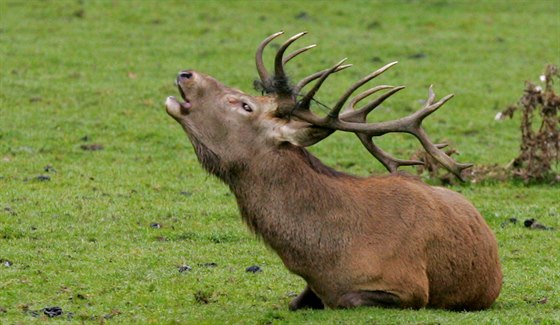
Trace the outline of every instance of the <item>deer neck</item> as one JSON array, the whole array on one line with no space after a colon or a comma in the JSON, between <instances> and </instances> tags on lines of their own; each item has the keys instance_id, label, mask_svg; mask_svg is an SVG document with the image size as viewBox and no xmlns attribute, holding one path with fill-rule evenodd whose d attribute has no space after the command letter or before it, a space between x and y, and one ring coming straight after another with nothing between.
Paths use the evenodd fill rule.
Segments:
<instances>
[{"instance_id":1,"label":"deer neck","mask_svg":"<svg viewBox=\"0 0 560 325\"><path fill-rule=\"evenodd\" d=\"M333 211L339 209L341 200L347 200L339 184L353 177L327 167L305 149L291 145L286 145L275 150L254 158L239 175L230 178L230 188L236 197L242 218L251 230L277 252L287 265L297 269L297 261L310 252L337 252L342 245L339 240L344 237L343 224L319 211ZM326 257L316 256L312 257L306 256L307 260ZM332 223L338 223L337 227L332 227Z\"/></svg>"}]
</instances>

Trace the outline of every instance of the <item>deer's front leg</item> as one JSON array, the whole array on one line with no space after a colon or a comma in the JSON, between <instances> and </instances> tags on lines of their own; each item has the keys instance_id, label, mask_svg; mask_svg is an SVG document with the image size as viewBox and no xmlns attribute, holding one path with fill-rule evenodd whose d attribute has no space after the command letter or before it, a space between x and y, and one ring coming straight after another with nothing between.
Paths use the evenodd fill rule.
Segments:
<instances>
[{"instance_id":1,"label":"deer's front leg","mask_svg":"<svg viewBox=\"0 0 560 325\"><path fill-rule=\"evenodd\" d=\"M289 309L292 311L296 311L296 310L305 308L316 309L324 309L324 305L320 298L307 286L302 293L292 300L289 305Z\"/></svg>"},{"instance_id":2,"label":"deer's front leg","mask_svg":"<svg viewBox=\"0 0 560 325\"><path fill-rule=\"evenodd\" d=\"M337 308L353 308L363 306L371 306L388 308L397 307L402 307L402 301L397 295L390 293L382 291L358 291L350 292L345 294L339 299Z\"/></svg>"}]
</instances>

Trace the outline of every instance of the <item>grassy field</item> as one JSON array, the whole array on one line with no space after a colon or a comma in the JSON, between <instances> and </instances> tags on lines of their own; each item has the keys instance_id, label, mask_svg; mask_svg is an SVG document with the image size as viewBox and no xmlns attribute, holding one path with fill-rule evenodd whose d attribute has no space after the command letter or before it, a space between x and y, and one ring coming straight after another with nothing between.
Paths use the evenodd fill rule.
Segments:
<instances>
[{"instance_id":1,"label":"grassy field","mask_svg":"<svg viewBox=\"0 0 560 325\"><path fill-rule=\"evenodd\" d=\"M163 102L167 95L178 95L173 83L176 72L189 67L212 75L228 85L250 91L256 74L253 61L255 47L265 36L282 29L291 34L304 30L311 32L301 44L319 43L319 47L290 65L295 79L346 58L355 66L327 83L317 99L330 104L355 80L386 63L397 60L401 63L376 82L408 86L374 114L376 120L394 118L419 108L432 82L439 98L451 92L457 96L425 124L435 140L448 140L461 151L460 161L504 165L516 156L519 143L518 119L494 122L495 114L521 97L525 80L537 81L546 63L560 64L560 1L401 1L397 2L323 1L26 1L0 0L0 324L103 322L129 324L307 323L376 324L552 324L560 322L560 223L559 186L543 185L525 186L516 182L465 184L453 187L474 202L498 237L505 281L501 296L490 310L479 312L416 311L372 309L288 312L287 303L305 282L287 271L278 258L244 228L228 188L201 170L183 131L164 111ZM358 175L384 171L351 135L337 134L311 149L327 164ZM379 142L385 149L405 159L420 146L409 138L392 134ZM557 230L543 231L524 228L523 220L533 218ZM49 319L41 309L57 306L64 310L61 316ZM247 273L246 267L259 264L263 272ZM186 264L192 269L179 272Z\"/></svg>"}]
</instances>

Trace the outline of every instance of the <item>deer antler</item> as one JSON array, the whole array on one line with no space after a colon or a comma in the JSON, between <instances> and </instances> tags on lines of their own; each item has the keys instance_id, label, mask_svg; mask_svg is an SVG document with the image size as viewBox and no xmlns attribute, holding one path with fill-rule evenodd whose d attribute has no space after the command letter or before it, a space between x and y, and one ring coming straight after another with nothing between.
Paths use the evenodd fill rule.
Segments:
<instances>
[{"instance_id":1,"label":"deer antler","mask_svg":"<svg viewBox=\"0 0 560 325\"><path fill-rule=\"evenodd\" d=\"M277 51L275 61L275 75L271 78L263 65L262 54L264 49L268 43L284 32L279 32L270 36L263 41L258 48L256 56L257 68L264 88L267 93L274 93L289 104L280 105L278 109L280 114L290 113L295 117L316 127L332 131L338 130L355 133L367 150L391 172L395 172L400 166L416 165L424 163L416 160L402 160L394 158L374 144L373 137L379 136L393 132L410 133L418 139L426 151L447 169L462 180L461 172L473 165L458 163L441 150L442 145L432 143L421 124L423 120L446 103L454 95L448 95L436 102L433 87L430 85L428 98L425 105L421 110L396 120L373 123L367 123L367 117L374 109L391 96L405 87L382 85L369 89L354 97L341 115L342 108L355 91L366 83L383 73L398 62L392 62L369 74L349 87L324 118L310 111L310 104L313 98L325 80L332 74L352 66L343 64L345 60L341 61L330 68L313 74L303 79L294 86L289 86L283 65L296 56L314 47L315 45L305 47L283 57L285 50L295 41L306 34L301 32L287 40ZM357 103L373 94L383 90L389 90L374 100L359 109L355 107ZM305 94L302 99L296 101L295 97L308 83L317 80L310 91ZM331 134L333 132L325 132L317 142ZM289 93L280 90L284 90L289 89Z\"/></svg>"}]
</instances>

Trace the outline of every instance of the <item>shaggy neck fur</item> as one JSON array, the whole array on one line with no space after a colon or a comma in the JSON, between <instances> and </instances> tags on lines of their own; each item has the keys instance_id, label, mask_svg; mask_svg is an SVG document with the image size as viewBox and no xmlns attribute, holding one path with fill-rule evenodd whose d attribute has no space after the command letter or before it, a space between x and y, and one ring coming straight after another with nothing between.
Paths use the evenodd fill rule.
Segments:
<instances>
[{"instance_id":1,"label":"shaggy neck fur","mask_svg":"<svg viewBox=\"0 0 560 325\"><path fill-rule=\"evenodd\" d=\"M323 260L335 261L339 260L339 253L345 250L352 233L361 228L356 219L342 219L345 213L324 214L320 211L337 211L348 208L341 202L350 200L342 184L358 178L337 171L323 164L306 150L289 144L287 144L275 150L254 158L240 174L227 176L230 188L235 195L242 218L249 228L279 255L283 261L292 271L305 277L310 265L324 265Z\"/></svg>"},{"instance_id":2,"label":"shaggy neck fur","mask_svg":"<svg viewBox=\"0 0 560 325\"><path fill-rule=\"evenodd\" d=\"M199 160L206 170L215 175L227 184L235 195L242 218L249 228L268 245L277 252L286 264L297 270L299 261L317 261L327 258L333 261L337 259L332 252L340 252L343 248L345 235L357 227L343 220L331 220L315 211L334 211L341 208L340 203L342 199L348 201L348 193L343 193L341 183L357 178L337 171L325 165L303 148L288 144L251 159L247 162L227 165L201 143L193 142Z\"/></svg>"}]
</instances>

